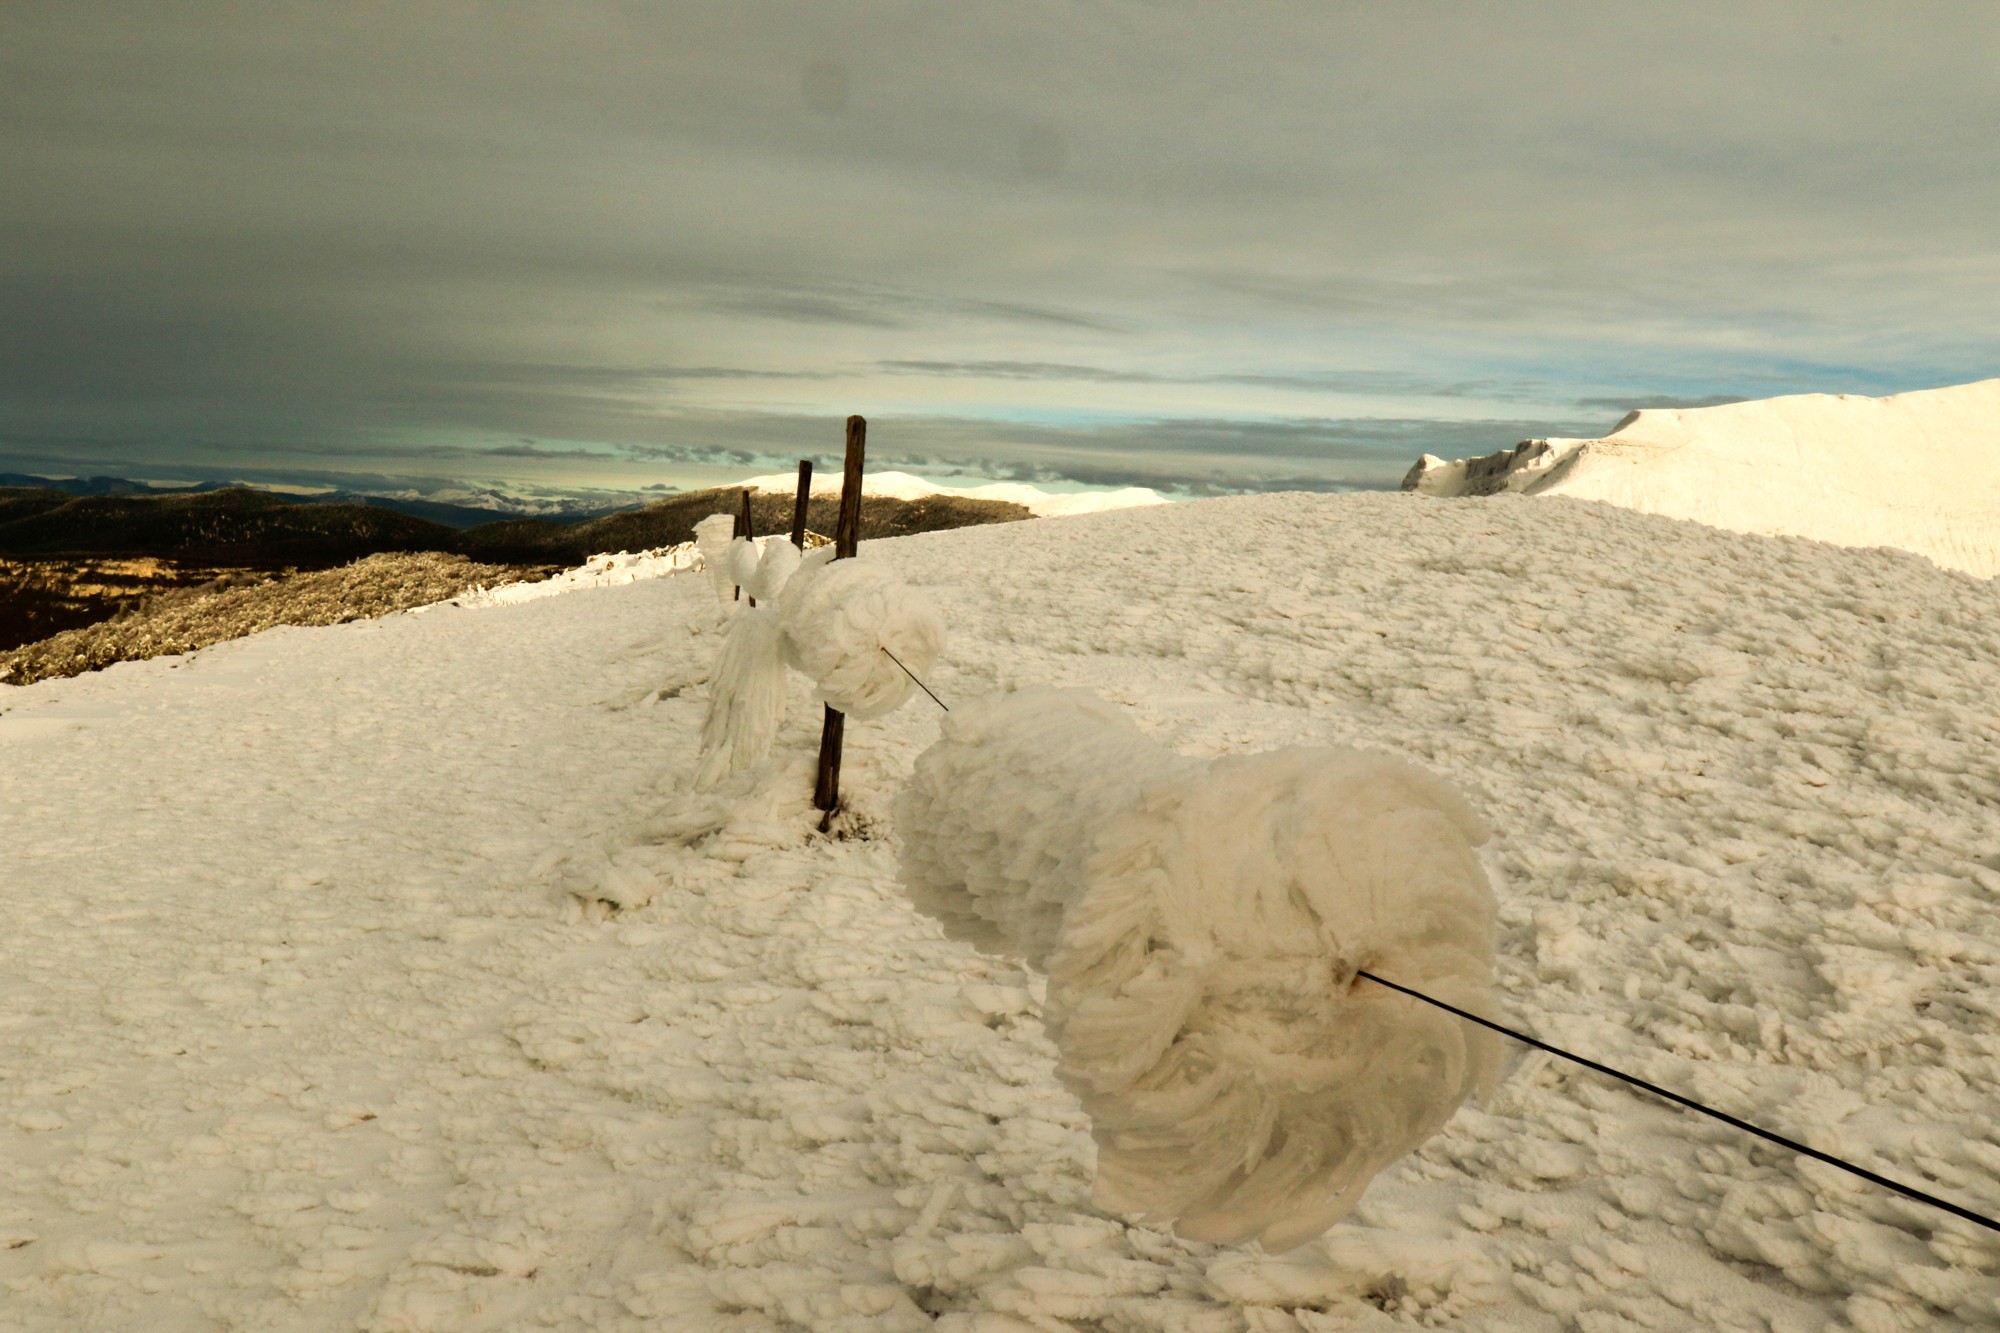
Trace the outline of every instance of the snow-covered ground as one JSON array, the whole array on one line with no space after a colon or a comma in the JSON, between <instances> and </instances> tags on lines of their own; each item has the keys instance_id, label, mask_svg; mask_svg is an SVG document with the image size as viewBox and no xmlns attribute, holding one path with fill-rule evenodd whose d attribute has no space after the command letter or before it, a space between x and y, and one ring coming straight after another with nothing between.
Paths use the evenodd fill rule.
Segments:
<instances>
[{"instance_id":1,"label":"snow-covered ground","mask_svg":"<svg viewBox=\"0 0 2000 1333\"><path fill-rule=\"evenodd\" d=\"M868 472L864 488L867 494L910 500L938 495L1015 503L1024 507L1037 517L1059 517L1167 503L1166 498L1151 488L1139 487L1052 492L1029 483L995 482L962 487L932 482L903 471ZM796 475L773 474L754 477L739 484L744 487L796 495ZM838 493L843 480L838 470L814 475L812 485L813 494Z\"/></svg>"},{"instance_id":2,"label":"snow-covered ground","mask_svg":"<svg viewBox=\"0 0 2000 1333\"><path fill-rule=\"evenodd\" d=\"M1597 440L1540 439L1492 456L1447 462L1426 454L1404 486L1437 496L1516 492L1601 500L1650 513L1692 519L1737 531L1803 536L1848 546L1889 546L1922 554L1944 567L1987 577L2000 575L2000 378L1976 383L1878 398L1847 394L1805 394L1694 409L1647 409L1630 414L1611 435Z\"/></svg>"},{"instance_id":3,"label":"snow-covered ground","mask_svg":"<svg viewBox=\"0 0 2000 1333\"><path fill-rule=\"evenodd\" d=\"M2000 1324L2000 1238L1539 1056L1512 1066L1495 1095L1378 1179L1347 1224L1285 1258L1190 1242L1089 1211L1092 1141L1037 1019L1040 981L944 938L899 892L890 805L939 718L921 696L883 722L849 725L843 837L816 836L807 802L819 720L800 680L772 760L716 794L689 792L717 613L708 579L680 576L256 638L0 694L0 1327L11 1329L1255 1330L1961 1329ZM952 636L930 682L948 703L1009 685L1089 686L1117 702L1152 736L1194 757L1312 742L1391 750L1429 766L1468 795L1498 830L1484 849L1500 900L1499 984L1512 1018L1544 1036L1994 1214L2000 1191L2000 595L1911 556L1733 534L1602 505L1288 495L1209 501L864 544L944 609Z\"/></svg>"},{"instance_id":4,"label":"snow-covered ground","mask_svg":"<svg viewBox=\"0 0 2000 1333\"><path fill-rule=\"evenodd\" d=\"M512 605L585 590L617 586L700 569L701 565L696 543L691 541L653 551L605 553L592 556L583 564L541 581L508 583L471 592L453 600L453 604L467 606Z\"/></svg>"}]
</instances>

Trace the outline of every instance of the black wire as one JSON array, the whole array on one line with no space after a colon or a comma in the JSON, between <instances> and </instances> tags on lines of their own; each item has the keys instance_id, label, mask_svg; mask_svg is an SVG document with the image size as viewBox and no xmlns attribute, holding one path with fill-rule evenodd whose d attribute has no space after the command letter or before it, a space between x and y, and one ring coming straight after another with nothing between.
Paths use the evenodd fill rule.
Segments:
<instances>
[{"instance_id":1,"label":"black wire","mask_svg":"<svg viewBox=\"0 0 2000 1333\"><path fill-rule=\"evenodd\" d=\"M1357 975L1398 992L1427 1003L1540 1050L1545 1051L1640 1088L1670 1102L1711 1117L1740 1130L1806 1156L1847 1171L1880 1186L1935 1207L1990 1230L2000 1232L1999 1222L1834 1156L1812 1148L1618 1070L1554 1046L1407 987L1389 981L1364 970L1357 970Z\"/></svg>"},{"instance_id":2,"label":"black wire","mask_svg":"<svg viewBox=\"0 0 2000 1333\"><path fill-rule=\"evenodd\" d=\"M1987 1229L2000 1233L2000 1222L1874 1172L1853 1163L1805 1145L1631 1075L1553 1045L1362 969L1355 974L1535 1048L1558 1056L1641 1089L1678 1106L1704 1114L1754 1136L1851 1173L1874 1184L1932 1206ZM950 708L884 645L882 651L945 712Z\"/></svg>"},{"instance_id":3,"label":"black wire","mask_svg":"<svg viewBox=\"0 0 2000 1333\"><path fill-rule=\"evenodd\" d=\"M949 707L890 650L884 644L880 649L914 682L944 711L949 712Z\"/></svg>"}]
</instances>

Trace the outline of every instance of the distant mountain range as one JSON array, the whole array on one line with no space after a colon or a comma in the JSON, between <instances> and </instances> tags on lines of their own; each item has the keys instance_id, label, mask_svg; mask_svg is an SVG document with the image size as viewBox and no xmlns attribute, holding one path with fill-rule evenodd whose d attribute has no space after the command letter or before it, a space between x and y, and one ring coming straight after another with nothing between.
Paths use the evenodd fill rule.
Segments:
<instances>
[{"instance_id":1,"label":"distant mountain range","mask_svg":"<svg viewBox=\"0 0 2000 1333\"><path fill-rule=\"evenodd\" d=\"M234 489L248 489L292 503L327 504L363 504L429 520L457 530L511 518L532 517L558 523L574 523L642 507L639 503L591 507L572 507L559 502L526 502L494 490L460 492L490 503L470 504L403 495L392 495L344 490L304 493L270 491L229 482L212 481L169 487L118 477L50 478L29 474L0 472L0 488L52 489L77 497L182 496Z\"/></svg>"},{"instance_id":2,"label":"distant mountain range","mask_svg":"<svg viewBox=\"0 0 2000 1333\"><path fill-rule=\"evenodd\" d=\"M0 557L43 559L62 557L156 557L186 564L263 569L331 567L381 551L445 551L492 563L551 566L581 563L592 554L666 547L691 539L693 524L715 512L736 512L742 491L732 487L680 494L637 508L557 519L513 516L444 503L368 497L287 496L245 487L213 486L168 489L97 477L57 487L31 476L32 486L8 487L12 477L0 473ZM876 495L863 498L862 539L1028 518L1031 512L1019 504L941 495L908 499ZM753 496L753 524L760 534L789 529L793 500L790 495L758 493ZM828 494L813 497L807 523L816 531L832 532L838 499ZM433 515L440 508L460 522Z\"/></svg>"}]
</instances>

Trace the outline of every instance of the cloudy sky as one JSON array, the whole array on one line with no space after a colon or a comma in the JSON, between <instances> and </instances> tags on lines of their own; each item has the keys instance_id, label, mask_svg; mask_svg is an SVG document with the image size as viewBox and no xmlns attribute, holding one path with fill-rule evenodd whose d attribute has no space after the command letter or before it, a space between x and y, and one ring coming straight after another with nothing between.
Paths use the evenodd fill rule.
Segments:
<instances>
[{"instance_id":1,"label":"cloudy sky","mask_svg":"<svg viewBox=\"0 0 2000 1333\"><path fill-rule=\"evenodd\" d=\"M1534 434L1601 434L1630 406L1814 391L1890 392L2000 375L2000 4L1972 3L1396 3L1389 0L981 3L252 3L4 0L0 39L0 470L271 479L406 477L612 487L706 484L837 451L846 413L868 415L872 459L926 472L1207 488L1392 486L1419 452L1480 453Z\"/></svg>"}]
</instances>

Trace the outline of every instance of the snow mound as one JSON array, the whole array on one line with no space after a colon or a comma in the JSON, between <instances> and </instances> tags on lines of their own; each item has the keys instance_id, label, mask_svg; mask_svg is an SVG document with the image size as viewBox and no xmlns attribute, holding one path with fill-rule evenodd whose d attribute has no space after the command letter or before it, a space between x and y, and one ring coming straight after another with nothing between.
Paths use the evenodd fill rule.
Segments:
<instances>
[{"instance_id":1,"label":"snow mound","mask_svg":"<svg viewBox=\"0 0 2000 1333\"><path fill-rule=\"evenodd\" d=\"M860 721L880 718L903 704L916 688L910 676L887 655L891 653L919 677L932 667L943 644L943 625L934 607L886 568L862 559L832 560L833 548L824 547L803 559L785 590L780 609L786 662L813 680L824 703Z\"/></svg>"},{"instance_id":2,"label":"snow mound","mask_svg":"<svg viewBox=\"0 0 2000 1333\"><path fill-rule=\"evenodd\" d=\"M954 937L1022 958L1050 977L1045 1019L1059 1052L1058 1073L1090 1113L1099 1154L1094 1198L1099 1207L1169 1221L1189 1239L1289 1249L1317 1237L1349 1213L1376 1174L1430 1138L1497 1069L1498 1041L1470 1024L1355 977L1361 967L1472 1010L1491 1008L1496 904L1473 848L1488 837L1484 823L1448 785L1411 764L1375 753L1303 747L1204 762L1180 756L1146 736L1107 703L1088 693L1036 689L965 704L946 719L942 738L919 758L897 812L907 892Z\"/></svg>"},{"instance_id":3,"label":"snow mound","mask_svg":"<svg viewBox=\"0 0 2000 1333\"><path fill-rule=\"evenodd\" d=\"M1805 537L1851 547L1887 546L1915 552L1942 566L1982 577L2000 576L2000 378L1970 384L1889 396L1805 394L1701 408L1636 410L1605 438L1533 440L1494 455L1448 462L1426 454L1406 477L1402 488L1439 497L1515 492L1591 499L1740 532Z\"/></svg>"},{"instance_id":4,"label":"snow mound","mask_svg":"<svg viewBox=\"0 0 2000 1333\"><path fill-rule=\"evenodd\" d=\"M960 487L931 482L909 473L894 470L866 474L864 493L908 500L938 495L1021 504L1037 517L1059 517L1168 503L1156 490L1144 487L1056 494L1027 483L999 482ZM741 483L741 487L796 495L796 477L780 474L755 477ZM838 473L815 479L812 489L815 494L838 493L842 483Z\"/></svg>"}]
</instances>

